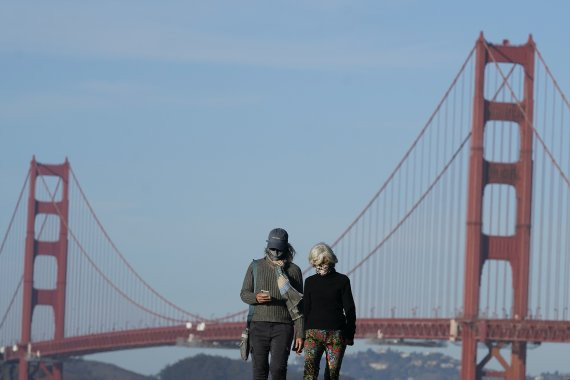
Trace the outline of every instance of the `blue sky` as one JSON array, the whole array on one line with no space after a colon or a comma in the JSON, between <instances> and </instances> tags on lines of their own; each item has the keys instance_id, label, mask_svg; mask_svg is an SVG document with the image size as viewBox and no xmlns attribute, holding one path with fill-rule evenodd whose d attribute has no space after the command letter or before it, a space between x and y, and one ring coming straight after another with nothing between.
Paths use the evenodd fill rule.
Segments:
<instances>
[{"instance_id":1,"label":"blue sky","mask_svg":"<svg viewBox=\"0 0 570 380\"><path fill-rule=\"evenodd\" d=\"M482 30L490 42L525 43L530 32L565 93L570 92L569 3L564 1L479 1L468 4L451 1L328 1L301 2L231 1L198 2L194 1L5 2L0 3L0 225L4 231L33 154L42 162L57 163L68 157L85 191L112 238L143 277L160 292L184 308L207 315L219 315L244 308L238 296L246 264L261 252L268 230L280 225L289 231L303 267L307 250L318 240L333 241L381 185L432 112ZM165 348L95 356L149 373L197 350ZM529 370L569 369L570 346L543 347L529 352ZM140 365L141 357L152 357L148 364ZM211 281L214 272L225 281ZM565 356L545 358L555 351Z\"/></svg>"}]
</instances>

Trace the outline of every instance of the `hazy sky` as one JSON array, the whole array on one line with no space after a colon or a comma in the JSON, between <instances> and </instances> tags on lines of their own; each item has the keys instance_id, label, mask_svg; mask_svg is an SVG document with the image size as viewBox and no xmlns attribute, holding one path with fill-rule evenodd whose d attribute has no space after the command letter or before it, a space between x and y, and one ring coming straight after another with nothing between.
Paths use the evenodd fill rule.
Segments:
<instances>
[{"instance_id":1,"label":"hazy sky","mask_svg":"<svg viewBox=\"0 0 570 380\"><path fill-rule=\"evenodd\" d=\"M180 307L208 316L224 314L245 308L238 295L245 269L251 259L260 256L269 229L278 226L286 228L299 254L297 261L305 268L307 250L318 241L334 241L384 181L426 121L482 31L489 42L525 43L530 32L566 95L570 92L569 1L409 1L140 1L71 1L29 2L3 1L0 5L0 229L4 232L33 154L40 162L59 163L68 157L88 197L113 240L145 280ZM198 353L197 349L161 348L94 356L144 373L153 373L184 356ZM548 346L529 351L529 372L557 369L570 371L570 345ZM202 289L200 294L188 297L189 289Z\"/></svg>"}]
</instances>

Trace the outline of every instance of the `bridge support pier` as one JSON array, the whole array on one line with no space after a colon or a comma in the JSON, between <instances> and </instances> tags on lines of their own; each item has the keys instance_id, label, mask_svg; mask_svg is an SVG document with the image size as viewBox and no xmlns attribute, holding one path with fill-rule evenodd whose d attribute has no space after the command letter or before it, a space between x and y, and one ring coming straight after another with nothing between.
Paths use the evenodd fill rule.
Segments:
<instances>
[{"instance_id":1,"label":"bridge support pier","mask_svg":"<svg viewBox=\"0 0 570 380\"><path fill-rule=\"evenodd\" d=\"M462 338L463 343L461 377L462 380L478 380L489 377L494 378L502 378L508 380L524 380L526 375L526 342L512 342L510 365L507 359L502 355L501 350L506 346L506 342L486 342L488 352L484 358L477 364L477 339L476 332L468 328L463 331ZM484 368L493 358L502 366L502 370L489 370Z\"/></svg>"},{"instance_id":2,"label":"bridge support pier","mask_svg":"<svg viewBox=\"0 0 570 380\"><path fill-rule=\"evenodd\" d=\"M461 380L475 380L480 378L477 368L478 368L476 360L477 356L477 343L476 334L471 325L464 324L462 330L462 349L461 372Z\"/></svg>"},{"instance_id":3,"label":"bridge support pier","mask_svg":"<svg viewBox=\"0 0 570 380\"><path fill-rule=\"evenodd\" d=\"M42 379L51 380L58 380L62 379L63 375L63 367L62 363L58 361L56 362L52 362L50 366L48 367L45 362L41 361L38 364L43 376Z\"/></svg>"},{"instance_id":4,"label":"bridge support pier","mask_svg":"<svg viewBox=\"0 0 570 380\"><path fill-rule=\"evenodd\" d=\"M513 342L512 346L511 367L509 379L515 380L520 379L525 379L526 373L526 356L527 342Z\"/></svg>"},{"instance_id":5,"label":"bridge support pier","mask_svg":"<svg viewBox=\"0 0 570 380\"><path fill-rule=\"evenodd\" d=\"M21 357L18 363L18 379L21 380L27 380L29 379L28 368L28 362L26 358L25 357Z\"/></svg>"},{"instance_id":6,"label":"bridge support pier","mask_svg":"<svg viewBox=\"0 0 570 380\"><path fill-rule=\"evenodd\" d=\"M63 363L59 361L50 361L49 365L44 360L37 360L29 361L25 356L19 359L18 368L18 380L28 380L38 378L45 380L61 380L63 377ZM12 377L8 378L12 380Z\"/></svg>"}]
</instances>

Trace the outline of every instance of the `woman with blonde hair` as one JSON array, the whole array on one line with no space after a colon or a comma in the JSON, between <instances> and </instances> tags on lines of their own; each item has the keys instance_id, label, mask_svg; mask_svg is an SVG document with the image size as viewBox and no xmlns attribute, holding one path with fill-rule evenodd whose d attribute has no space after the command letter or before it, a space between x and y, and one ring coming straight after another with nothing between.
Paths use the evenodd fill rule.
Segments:
<instances>
[{"instance_id":1,"label":"woman with blonde hair","mask_svg":"<svg viewBox=\"0 0 570 380\"><path fill-rule=\"evenodd\" d=\"M338 379L345 350L347 345L353 345L355 330L356 313L349 278L345 275L335 271L335 265L338 260L331 247L324 243L317 243L309 252L309 262L315 269L317 273L305 279L304 292L305 334L304 349L305 360L304 369L304 380L318 379L319 364L324 351L326 355L325 379Z\"/></svg>"}]
</instances>

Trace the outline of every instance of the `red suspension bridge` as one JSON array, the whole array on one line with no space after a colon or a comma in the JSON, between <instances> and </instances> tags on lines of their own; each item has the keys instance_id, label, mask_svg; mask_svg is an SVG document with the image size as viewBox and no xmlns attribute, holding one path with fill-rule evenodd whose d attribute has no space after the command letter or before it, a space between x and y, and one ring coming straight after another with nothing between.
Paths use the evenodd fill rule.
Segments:
<instances>
[{"instance_id":1,"label":"red suspension bridge","mask_svg":"<svg viewBox=\"0 0 570 380\"><path fill-rule=\"evenodd\" d=\"M431 116L389 177L333 245L340 258L339 270L350 275L357 304L357 338L439 340L462 342L461 379L490 377L524 380L528 342L570 342L570 104L531 38L524 45L490 44L481 35ZM33 161L0 246L0 349L3 371L22 380L33 378L61 379L64 357L131 348L181 344L223 344L237 341L245 321L246 309L220 318L206 318L175 305L152 288L127 261L97 217L68 161L54 166ZM483 357L477 357L477 344L486 344L489 352ZM499 369L487 368L492 359L499 363ZM510 356L504 357L502 348L510 348Z\"/></svg>"}]
</instances>

